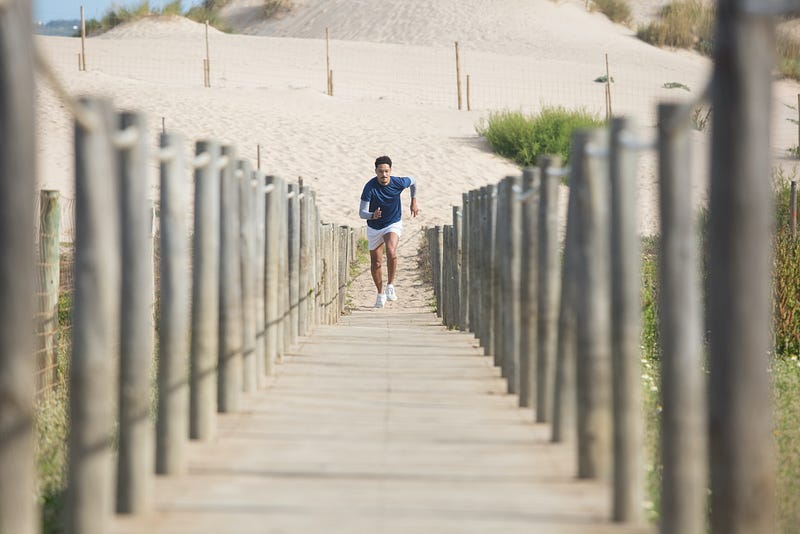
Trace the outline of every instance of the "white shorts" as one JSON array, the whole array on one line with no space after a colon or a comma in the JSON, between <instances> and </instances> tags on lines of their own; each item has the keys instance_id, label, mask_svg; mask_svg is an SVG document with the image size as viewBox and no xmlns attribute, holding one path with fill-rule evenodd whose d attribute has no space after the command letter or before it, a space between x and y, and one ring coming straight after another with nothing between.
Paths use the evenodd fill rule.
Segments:
<instances>
[{"instance_id":1,"label":"white shorts","mask_svg":"<svg viewBox=\"0 0 800 534\"><path fill-rule=\"evenodd\" d=\"M368 226L367 227L367 237L369 246L369 250L374 250L384 243L384 238L386 234L391 233L397 234L398 238L402 235L402 221L398 221L386 227L379 229L374 229Z\"/></svg>"}]
</instances>

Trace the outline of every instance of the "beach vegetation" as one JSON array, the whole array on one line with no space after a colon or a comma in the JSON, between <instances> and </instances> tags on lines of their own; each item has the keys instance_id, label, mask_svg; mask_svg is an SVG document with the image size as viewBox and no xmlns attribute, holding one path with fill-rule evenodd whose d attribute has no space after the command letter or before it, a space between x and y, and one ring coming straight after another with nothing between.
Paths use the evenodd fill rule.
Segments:
<instances>
[{"instance_id":1,"label":"beach vegetation","mask_svg":"<svg viewBox=\"0 0 800 534\"><path fill-rule=\"evenodd\" d=\"M630 6L626 0L592 0L591 8L600 12L607 16L612 22L628 25L631 21L632 16Z\"/></svg>"},{"instance_id":2,"label":"beach vegetation","mask_svg":"<svg viewBox=\"0 0 800 534\"><path fill-rule=\"evenodd\" d=\"M715 11L713 5L701 0L676 0L662 7L656 20L638 28L637 35L641 40L657 46L692 49L696 50L706 55L711 55L713 48L713 38Z\"/></svg>"},{"instance_id":3,"label":"beach vegetation","mask_svg":"<svg viewBox=\"0 0 800 534\"><path fill-rule=\"evenodd\" d=\"M793 33L786 28L779 26L776 33L778 70L781 76L797 80L800 80L800 38L797 37L798 33Z\"/></svg>"},{"instance_id":4,"label":"beach vegetation","mask_svg":"<svg viewBox=\"0 0 800 534\"><path fill-rule=\"evenodd\" d=\"M544 107L537 115L527 115L518 111L491 112L488 119L482 120L476 127L477 133L486 138L493 150L497 153L514 161L521 166L530 166L536 164L540 156L547 155L559 156L564 163L568 162L572 134L577 130L602 126L604 122L595 115L584 109L570 110L559 107Z\"/></svg>"},{"instance_id":5,"label":"beach vegetation","mask_svg":"<svg viewBox=\"0 0 800 534\"><path fill-rule=\"evenodd\" d=\"M288 12L292 9L293 5L292 0L264 0L263 7L263 14L265 18L271 18L279 16Z\"/></svg>"}]
</instances>

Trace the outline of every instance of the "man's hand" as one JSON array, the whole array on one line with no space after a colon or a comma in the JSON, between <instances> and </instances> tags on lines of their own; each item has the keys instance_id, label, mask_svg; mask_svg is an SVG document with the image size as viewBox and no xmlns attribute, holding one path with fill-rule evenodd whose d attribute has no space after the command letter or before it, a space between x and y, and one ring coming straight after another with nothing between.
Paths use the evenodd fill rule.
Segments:
<instances>
[{"instance_id":1,"label":"man's hand","mask_svg":"<svg viewBox=\"0 0 800 534\"><path fill-rule=\"evenodd\" d=\"M382 216L381 208L379 206L373 213L372 219L380 219Z\"/></svg>"},{"instance_id":2,"label":"man's hand","mask_svg":"<svg viewBox=\"0 0 800 534\"><path fill-rule=\"evenodd\" d=\"M417 202L416 198L412 198L411 200L411 204L410 208L412 216L415 217L417 216L418 212Z\"/></svg>"}]
</instances>

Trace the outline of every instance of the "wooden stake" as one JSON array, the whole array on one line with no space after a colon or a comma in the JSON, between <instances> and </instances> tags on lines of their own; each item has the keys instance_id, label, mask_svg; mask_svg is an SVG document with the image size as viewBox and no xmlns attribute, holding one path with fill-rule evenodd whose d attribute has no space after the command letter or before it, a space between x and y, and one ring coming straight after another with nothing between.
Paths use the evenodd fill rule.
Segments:
<instances>
[{"instance_id":1,"label":"wooden stake","mask_svg":"<svg viewBox=\"0 0 800 534\"><path fill-rule=\"evenodd\" d=\"M210 57L209 34L209 23L207 19L205 22L205 32L206 54L205 66L206 74L206 87L211 87L210 74Z\"/></svg>"},{"instance_id":2,"label":"wooden stake","mask_svg":"<svg viewBox=\"0 0 800 534\"><path fill-rule=\"evenodd\" d=\"M470 76L468 73L466 76L466 91L467 107L467 111L471 111L471 89Z\"/></svg>"},{"instance_id":3,"label":"wooden stake","mask_svg":"<svg viewBox=\"0 0 800 534\"><path fill-rule=\"evenodd\" d=\"M85 16L84 7L82 4L80 8L81 24L81 70L86 72L85 47L86 30L85 21Z\"/></svg>"},{"instance_id":4,"label":"wooden stake","mask_svg":"<svg viewBox=\"0 0 800 534\"><path fill-rule=\"evenodd\" d=\"M326 27L326 62L327 84L327 92L328 96L332 96L332 78L330 62L330 34L329 29L330 28Z\"/></svg>"},{"instance_id":5,"label":"wooden stake","mask_svg":"<svg viewBox=\"0 0 800 534\"><path fill-rule=\"evenodd\" d=\"M458 110L462 110L462 98L460 70L459 44L457 40L455 43L455 54L456 64L457 82L458 104Z\"/></svg>"},{"instance_id":6,"label":"wooden stake","mask_svg":"<svg viewBox=\"0 0 800 534\"><path fill-rule=\"evenodd\" d=\"M261 145L259 144L257 144L257 170L261 170Z\"/></svg>"},{"instance_id":7,"label":"wooden stake","mask_svg":"<svg viewBox=\"0 0 800 534\"><path fill-rule=\"evenodd\" d=\"M608 59L608 55L606 52L605 56L606 70L606 100L607 108L606 121L610 120L613 113L612 109L611 94L611 80Z\"/></svg>"},{"instance_id":8,"label":"wooden stake","mask_svg":"<svg viewBox=\"0 0 800 534\"><path fill-rule=\"evenodd\" d=\"M790 225L792 237L796 237L797 225L797 182L793 180L791 183L790 202Z\"/></svg>"}]
</instances>

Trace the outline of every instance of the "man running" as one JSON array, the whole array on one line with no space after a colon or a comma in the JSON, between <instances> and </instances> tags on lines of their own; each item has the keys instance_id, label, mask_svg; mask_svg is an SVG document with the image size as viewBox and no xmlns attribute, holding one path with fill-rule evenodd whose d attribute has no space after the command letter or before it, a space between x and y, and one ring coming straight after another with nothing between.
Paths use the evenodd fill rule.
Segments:
<instances>
[{"instance_id":1,"label":"man running","mask_svg":"<svg viewBox=\"0 0 800 534\"><path fill-rule=\"evenodd\" d=\"M375 161L375 170L376 176L367 182L362 193L359 213L361 218L367 220L367 236L369 244L372 276L378 292L375 307L382 308L387 300L396 301L397 297L393 283L397 266L397 248L402 231L402 209L400 195L404 189L410 188L411 202L410 208L412 216L416 217L418 213L416 194L416 184L414 178L391 176L392 160L387 156L380 156ZM384 293L382 275L382 261L384 243L385 244L388 269L388 282Z\"/></svg>"}]
</instances>

